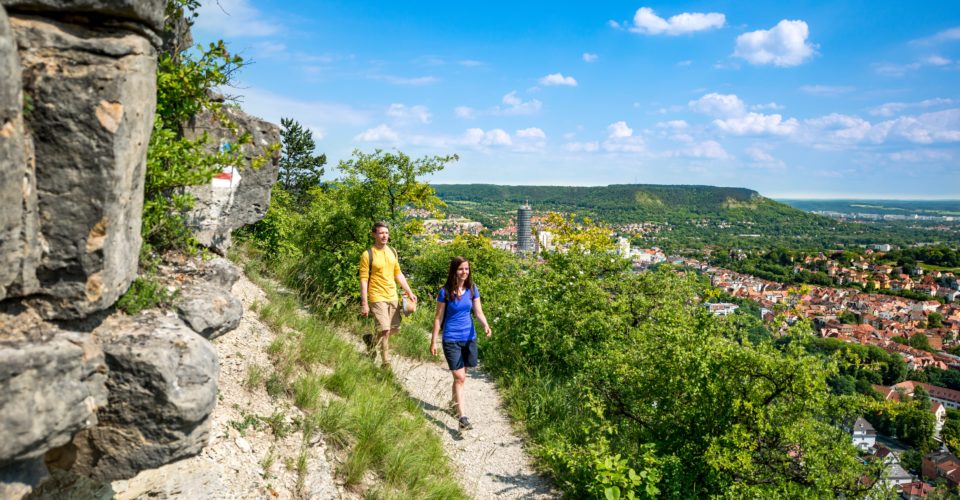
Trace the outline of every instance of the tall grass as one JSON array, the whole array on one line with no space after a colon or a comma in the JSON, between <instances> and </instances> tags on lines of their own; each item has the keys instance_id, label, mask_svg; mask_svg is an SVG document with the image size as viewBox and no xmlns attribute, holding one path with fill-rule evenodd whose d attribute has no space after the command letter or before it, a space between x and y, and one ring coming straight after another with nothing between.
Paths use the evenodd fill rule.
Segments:
<instances>
[{"instance_id":1,"label":"tall grass","mask_svg":"<svg viewBox=\"0 0 960 500\"><path fill-rule=\"evenodd\" d=\"M307 308L294 291L280 289L268 276L267 267L255 254L244 255L246 274L266 292L268 300L257 309L260 317L278 336L268 350L274 366L272 374L264 381L269 391L287 393L305 413L305 442L314 431L322 432L325 440L331 447L345 451L345 460L336 471L348 486L358 485L370 473L378 479L378 484L364 492L365 498L427 498L448 499L467 498L456 479L444 453L440 438L432 432L416 404L393 379L392 373L378 367L351 344L338 336L337 329L344 329L358 335L363 332L364 322L326 317L312 313L322 301L314 296ZM407 330L396 337L396 343L404 352L420 350L428 356L428 333L419 332L420 340L411 330L416 321L409 321ZM283 266L279 266L272 277L282 279ZM298 469L305 468L305 464L297 463ZM306 461L304 454L298 462Z\"/></svg>"}]
</instances>

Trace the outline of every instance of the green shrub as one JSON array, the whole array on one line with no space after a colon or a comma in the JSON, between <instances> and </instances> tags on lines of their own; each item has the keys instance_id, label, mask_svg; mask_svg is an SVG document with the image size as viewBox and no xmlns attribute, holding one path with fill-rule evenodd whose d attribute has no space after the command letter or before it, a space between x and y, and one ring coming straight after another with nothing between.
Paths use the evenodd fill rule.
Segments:
<instances>
[{"instance_id":1,"label":"green shrub","mask_svg":"<svg viewBox=\"0 0 960 500\"><path fill-rule=\"evenodd\" d=\"M154 276L142 276L135 279L128 290L117 300L116 307L130 315L134 315L145 309L157 307L167 307L171 305L177 294L176 292L171 292Z\"/></svg>"}]
</instances>

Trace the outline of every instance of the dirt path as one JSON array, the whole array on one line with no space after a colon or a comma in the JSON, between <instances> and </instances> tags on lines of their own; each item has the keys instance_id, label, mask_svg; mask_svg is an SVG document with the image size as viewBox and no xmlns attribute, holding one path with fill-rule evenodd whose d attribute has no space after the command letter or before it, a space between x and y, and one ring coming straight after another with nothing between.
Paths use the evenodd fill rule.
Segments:
<instances>
[{"instance_id":1,"label":"dirt path","mask_svg":"<svg viewBox=\"0 0 960 500\"><path fill-rule=\"evenodd\" d=\"M451 398L451 374L443 362L420 362L394 355L390 361L394 372L413 398L418 401L426 416L442 439L467 493L478 499L498 498L521 498L525 499L556 498L561 496L544 477L536 472L529 456L524 452L522 440L514 431L505 413L495 383L480 370L469 370L466 385L466 413L475 428L460 435L456 418L444 410Z\"/></svg>"}]
</instances>

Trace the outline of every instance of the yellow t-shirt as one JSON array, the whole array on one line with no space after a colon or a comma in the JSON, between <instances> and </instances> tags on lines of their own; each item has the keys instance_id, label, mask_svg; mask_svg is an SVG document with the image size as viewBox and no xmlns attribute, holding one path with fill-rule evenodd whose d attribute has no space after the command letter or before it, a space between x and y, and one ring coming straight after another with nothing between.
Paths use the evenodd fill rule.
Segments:
<instances>
[{"instance_id":1,"label":"yellow t-shirt","mask_svg":"<svg viewBox=\"0 0 960 500\"><path fill-rule=\"evenodd\" d=\"M395 301L397 300L396 278L401 272L398 261L393 251L385 246L382 250L373 247L373 260L372 269L369 263L369 251L364 251L361 255L359 269L359 276L361 280L368 280L368 303Z\"/></svg>"}]
</instances>

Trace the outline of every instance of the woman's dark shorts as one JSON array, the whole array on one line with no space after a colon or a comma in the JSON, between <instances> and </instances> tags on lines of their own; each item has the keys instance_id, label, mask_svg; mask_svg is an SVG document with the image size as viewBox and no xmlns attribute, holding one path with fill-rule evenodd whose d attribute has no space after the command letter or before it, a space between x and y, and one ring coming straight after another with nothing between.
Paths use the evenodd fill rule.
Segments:
<instances>
[{"instance_id":1,"label":"woman's dark shorts","mask_svg":"<svg viewBox=\"0 0 960 500\"><path fill-rule=\"evenodd\" d=\"M458 370L465 367L476 367L478 363L478 353L476 340L468 341L443 341L442 344L444 355L451 371Z\"/></svg>"}]
</instances>

